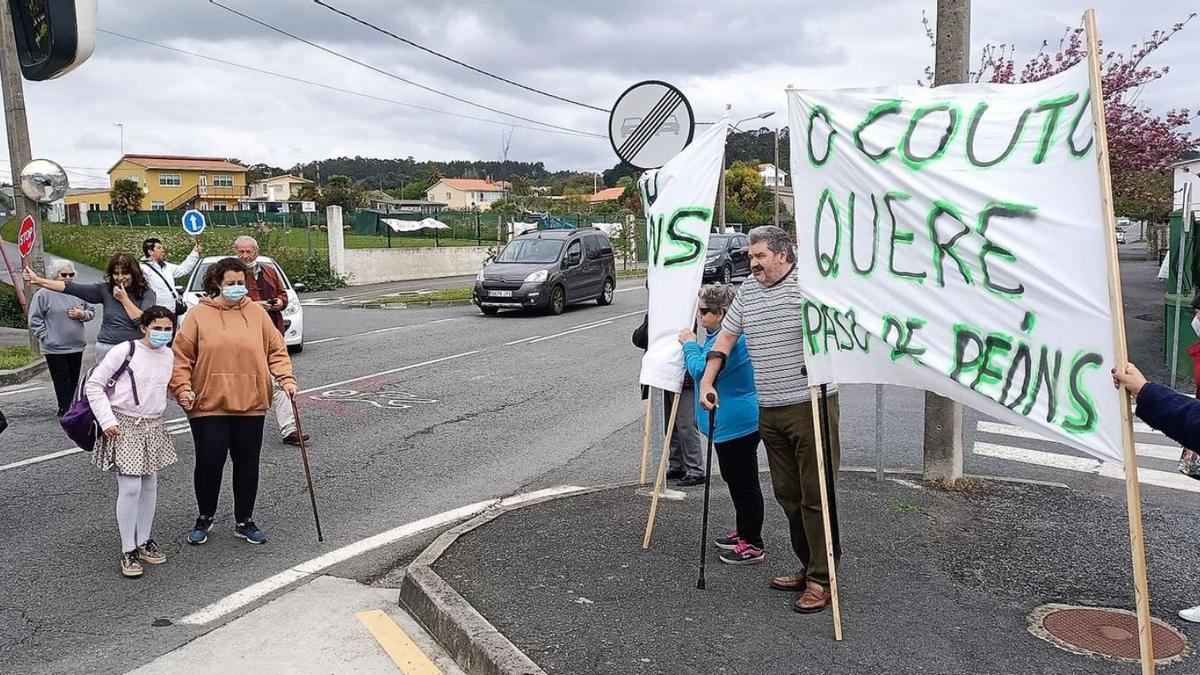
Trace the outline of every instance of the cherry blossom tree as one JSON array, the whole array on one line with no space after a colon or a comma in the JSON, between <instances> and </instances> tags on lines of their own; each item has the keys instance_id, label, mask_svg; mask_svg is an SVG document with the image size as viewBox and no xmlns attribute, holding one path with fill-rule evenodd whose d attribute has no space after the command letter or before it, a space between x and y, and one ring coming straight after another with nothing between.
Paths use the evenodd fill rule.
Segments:
<instances>
[{"instance_id":1,"label":"cherry blossom tree","mask_svg":"<svg viewBox=\"0 0 1200 675\"><path fill-rule=\"evenodd\" d=\"M1198 140L1186 128L1194 117L1188 108L1173 109L1158 114L1137 102L1144 87L1166 76L1170 71L1170 66L1152 67L1145 62L1197 16L1192 13L1167 29L1155 31L1139 43L1132 44L1127 52L1106 49L1101 41L1100 55L1103 95L1115 202L1118 214L1145 217L1153 213L1163 218L1170 210L1173 202L1170 189L1164 189L1162 177L1184 153L1197 148ZM1010 44L988 44L983 47L978 69L970 73L970 81L1001 84L1034 82L1048 78L1087 59L1087 50L1083 27L1066 29L1054 52L1045 40L1037 53L1023 64L1018 65L1015 46ZM927 15L923 14L923 24L932 46L936 37ZM923 84L932 85L934 69L926 67Z\"/></svg>"}]
</instances>

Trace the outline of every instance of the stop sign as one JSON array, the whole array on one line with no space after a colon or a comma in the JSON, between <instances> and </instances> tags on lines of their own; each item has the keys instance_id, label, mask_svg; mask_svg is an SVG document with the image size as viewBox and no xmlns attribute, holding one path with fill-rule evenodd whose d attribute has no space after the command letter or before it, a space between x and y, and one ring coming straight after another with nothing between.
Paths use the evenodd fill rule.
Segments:
<instances>
[{"instance_id":1,"label":"stop sign","mask_svg":"<svg viewBox=\"0 0 1200 675\"><path fill-rule=\"evenodd\" d=\"M32 251L35 240L35 220L30 216L26 216L22 222L18 234L17 240L19 255L26 258Z\"/></svg>"}]
</instances>

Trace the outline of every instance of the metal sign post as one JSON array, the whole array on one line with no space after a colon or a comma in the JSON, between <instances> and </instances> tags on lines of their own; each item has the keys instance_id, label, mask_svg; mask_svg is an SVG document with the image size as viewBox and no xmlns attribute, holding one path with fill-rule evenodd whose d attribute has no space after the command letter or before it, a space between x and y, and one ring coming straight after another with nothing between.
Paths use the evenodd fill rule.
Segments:
<instances>
[{"instance_id":1,"label":"metal sign post","mask_svg":"<svg viewBox=\"0 0 1200 675\"><path fill-rule=\"evenodd\" d=\"M1170 387L1174 389L1177 382L1178 359L1182 314L1182 301L1183 279L1185 263L1187 234L1191 228L1191 183L1185 183L1183 187L1183 199L1181 217L1181 223L1177 253L1173 332L1171 356L1170 362L1171 366Z\"/></svg>"}]
</instances>

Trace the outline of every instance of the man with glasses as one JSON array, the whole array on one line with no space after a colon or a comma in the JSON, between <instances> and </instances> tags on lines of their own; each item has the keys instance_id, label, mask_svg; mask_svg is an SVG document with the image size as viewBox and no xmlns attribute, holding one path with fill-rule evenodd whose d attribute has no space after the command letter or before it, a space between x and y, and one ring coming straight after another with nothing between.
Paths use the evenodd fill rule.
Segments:
<instances>
[{"instance_id":1,"label":"man with glasses","mask_svg":"<svg viewBox=\"0 0 1200 675\"><path fill-rule=\"evenodd\" d=\"M95 306L71 295L41 289L34 295L29 307L28 326L39 340L40 350L46 361L53 383L57 400L57 415L61 417L70 406L79 381L83 352L86 346L86 339L83 324L94 319L96 312ZM68 283L74 280L77 271L71 261L59 260L50 278Z\"/></svg>"}]
</instances>

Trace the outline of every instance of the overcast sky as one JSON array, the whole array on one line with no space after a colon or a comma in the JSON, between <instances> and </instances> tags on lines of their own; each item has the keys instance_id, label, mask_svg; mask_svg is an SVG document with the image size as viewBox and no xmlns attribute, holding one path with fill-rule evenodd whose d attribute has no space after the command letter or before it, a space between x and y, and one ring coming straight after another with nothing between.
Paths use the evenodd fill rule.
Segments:
<instances>
[{"instance_id":1,"label":"overcast sky","mask_svg":"<svg viewBox=\"0 0 1200 675\"><path fill-rule=\"evenodd\" d=\"M288 81L100 34L91 60L59 80L25 84L33 153L71 167L72 185L107 185L104 170L120 157L120 122L124 125L126 152L222 156L282 166L333 156L413 157L419 160L500 159L502 135L512 133L510 159L544 162L549 169L602 170L616 161L608 140L507 127L508 123L533 126L421 90L241 19L203 0L99 0L99 28L247 65L406 103L496 120L498 124L452 117ZM935 0L775 0L718 2L617 0L460 0L445 3L398 0L327 0L331 4L468 63L549 92L608 109L630 83L658 78L680 86L700 119L714 119L728 102L739 119L772 109L771 125L786 123L784 86L821 88L916 82L933 56L921 24L921 11L934 12ZM468 71L340 17L308 0L221 0L236 9L383 70L487 106L572 129L606 135L607 114L542 97ZM1095 6L1106 46L1124 49L1153 31L1185 18L1200 1L1060 0L975 1L972 32L974 67L980 47L989 41L1016 44L1019 57L1035 53L1044 38L1055 44L1066 26L1078 24L1084 7ZM1153 58L1152 64L1173 66L1168 78L1147 88L1138 100L1154 108L1200 107L1200 23L1197 19Z\"/></svg>"}]
</instances>

